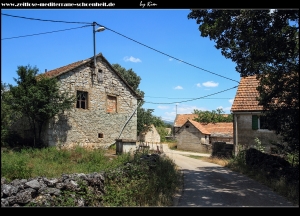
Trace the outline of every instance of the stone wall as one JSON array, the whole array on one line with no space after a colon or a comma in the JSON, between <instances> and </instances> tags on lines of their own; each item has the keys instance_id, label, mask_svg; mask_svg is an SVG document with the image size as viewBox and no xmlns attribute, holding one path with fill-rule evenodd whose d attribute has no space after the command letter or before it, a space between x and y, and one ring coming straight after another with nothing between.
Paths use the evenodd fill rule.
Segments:
<instances>
[{"instance_id":1,"label":"stone wall","mask_svg":"<svg viewBox=\"0 0 300 216\"><path fill-rule=\"evenodd\" d=\"M276 142L280 140L279 136L275 134L275 132L265 129L252 130L252 116L251 114L245 115L238 115L237 127L238 133L237 131L238 137L238 145L242 145L246 148L254 147L255 143L254 139L257 137L266 148L265 150L266 152L270 152L270 141L272 141Z\"/></svg>"},{"instance_id":2,"label":"stone wall","mask_svg":"<svg viewBox=\"0 0 300 216\"><path fill-rule=\"evenodd\" d=\"M207 134L206 136L203 134L196 128L191 124L190 125L189 123L188 128L184 126L180 128L176 135L177 145L177 149L180 150L184 150L200 152L210 152L211 150L210 145L208 145L209 141L209 137Z\"/></svg>"},{"instance_id":3,"label":"stone wall","mask_svg":"<svg viewBox=\"0 0 300 216\"><path fill-rule=\"evenodd\" d=\"M47 207L72 206L83 207L87 206L92 207L101 207L102 205L103 196L105 193L105 179L108 175L113 174L119 177L122 175L128 176L127 172L132 165L131 161L113 170L109 173L102 172L98 173L96 172L88 174L81 173L69 174L64 174L59 178L53 178L49 179L45 177L39 177L28 179L16 179L8 183L5 178L1 178L1 207L13 207L28 206ZM151 168L155 167L158 160L167 156L164 154L143 154L140 158L141 161L145 161L145 164ZM63 202L66 197L68 201Z\"/></svg>"},{"instance_id":4,"label":"stone wall","mask_svg":"<svg viewBox=\"0 0 300 216\"><path fill-rule=\"evenodd\" d=\"M11 182L7 182L5 178L1 178L1 207L7 207L11 206L15 207L28 205L29 204L33 206L54 206L58 205L57 202L62 196L64 192L68 191L72 194L70 198L73 198L74 203L72 204L75 206L90 206L88 198L84 199L82 195L88 193L84 188L88 188L89 193L94 197L94 199L98 198L99 203L94 203L95 206L101 206L101 198L104 191L104 173L96 173L86 174L80 173L82 174L69 174L71 175L64 174L59 178L48 179L44 177L40 177L29 179L16 179Z\"/></svg>"},{"instance_id":5,"label":"stone wall","mask_svg":"<svg viewBox=\"0 0 300 216\"><path fill-rule=\"evenodd\" d=\"M233 144L229 144L225 142L215 142L213 143L212 144L212 156L221 157L232 157L233 155Z\"/></svg>"},{"instance_id":6,"label":"stone wall","mask_svg":"<svg viewBox=\"0 0 300 216\"><path fill-rule=\"evenodd\" d=\"M137 113L134 114L126 126L120 137L119 136L123 127L137 106L137 99L121 79L114 73L109 65L103 60L101 56L97 56L97 66L102 72L102 78L99 82L97 75L92 76L94 70L90 63L83 65L78 68L60 75L59 79L61 92L68 92L76 96L77 91L83 91L88 93L88 100L87 109L76 108L76 102L72 109L57 116L52 120L48 122L42 133L43 139L50 146L58 145L69 146L77 145L94 148L106 146L114 143L116 138L125 139L136 139L137 127ZM113 96L116 100L116 112L112 112L108 107L110 101Z\"/></svg>"},{"instance_id":7,"label":"stone wall","mask_svg":"<svg viewBox=\"0 0 300 216\"><path fill-rule=\"evenodd\" d=\"M160 143L161 140L160 135L157 131L155 127L155 126L152 125L150 129L146 132L141 132L138 138L140 141L147 142L156 143Z\"/></svg>"}]
</instances>

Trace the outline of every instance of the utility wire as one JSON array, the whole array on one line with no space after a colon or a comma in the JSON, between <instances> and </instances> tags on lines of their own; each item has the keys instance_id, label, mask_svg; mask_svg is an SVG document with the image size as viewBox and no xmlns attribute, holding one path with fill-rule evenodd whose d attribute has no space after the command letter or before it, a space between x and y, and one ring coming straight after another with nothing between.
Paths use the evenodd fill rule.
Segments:
<instances>
[{"instance_id":1,"label":"utility wire","mask_svg":"<svg viewBox=\"0 0 300 216\"><path fill-rule=\"evenodd\" d=\"M188 100L176 102L164 103L159 103L149 102L145 101L145 103L156 104L170 104L181 103L191 101L200 99L210 96L215 95L229 90L239 87L237 86L221 91L211 94L201 97L197 98L195 98Z\"/></svg>"},{"instance_id":2,"label":"utility wire","mask_svg":"<svg viewBox=\"0 0 300 216\"><path fill-rule=\"evenodd\" d=\"M19 18L27 19L32 20L44 21L55 22L69 23L76 24L91 24L93 23L83 22L72 22L64 21L48 20L33 18L31 18L19 16L12 15L1 13L1 15L14 17Z\"/></svg>"},{"instance_id":3,"label":"utility wire","mask_svg":"<svg viewBox=\"0 0 300 216\"><path fill-rule=\"evenodd\" d=\"M33 34L29 35L19 36L7 38L0 39L2 40L5 40L17 38L26 37L39 35L44 34L54 33L57 32L70 30L82 28L91 26L92 25L88 25L84 26L73 28L61 30L54 31L41 33Z\"/></svg>"},{"instance_id":4,"label":"utility wire","mask_svg":"<svg viewBox=\"0 0 300 216\"><path fill-rule=\"evenodd\" d=\"M238 81L232 79L215 73L205 69L199 67L184 61L177 58L169 55L153 48L148 46L133 39L126 36L111 29L100 24L96 23L98 26L102 26L111 31L126 38L135 42L139 44L155 51L169 57L179 61L196 68L207 72L223 78L226 79L239 83ZM67 23L80 24L86 24L93 25L92 23L82 22L70 22L66 21L48 20L33 18L31 18L19 16L12 15L1 13L2 15L14 17L21 18L25 19L42 21L57 22ZM8 38L11 39L13 38ZM33 36L32 34L31 36ZM16 38L15 36L14 38ZM3 38L2 40L4 40Z\"/></svg>"},{"instance_id":5,"label":"utility wire","mask_svg":"<svg viewBox=\"0 0 300 216\"><path fill-rule=\"evenodd\" d=\"M192 98L175 98L161 97L147 96L144 97L154 98L158 98L169 99L194 99ZM231 98L202 98L205 99L233 99Z\"/></svg>"},{"instance_id":6,"label":"utility wire","mask_svg":"<svg viewBox=\"0 0 300 216\"><path fill-rule=\"evenodd\" d=\"M102 25L99 25L97 22L97 25L102 26L111 31L122 36L139 44L155 51L162 54L177 60L191 66L196 68L207 72L223 78L239 83L239 82L230 78L228 78L226 77L215 73L199 67L184 61L169 55L153 48L146 45L135 40L124 35L113 30Z\"/></svg>"}]
</instances>

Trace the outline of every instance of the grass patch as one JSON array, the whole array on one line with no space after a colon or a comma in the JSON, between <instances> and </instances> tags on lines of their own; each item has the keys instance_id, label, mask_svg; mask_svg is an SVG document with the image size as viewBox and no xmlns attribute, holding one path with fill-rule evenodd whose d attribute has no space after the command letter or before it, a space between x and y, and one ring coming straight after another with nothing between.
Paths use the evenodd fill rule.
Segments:
<instances>
[{"instance_id":1,"label":"grass patch","mask_svg":"<svg viewBox=\"0 0 300 216\"><path fill-rule=\"evenodd\" d=\"M104 171L106 173L105 184L105 188L106 192L103 196L103 206L172 206L172 200L174 195L182 183L182 179L181 174L174 163L167 157L157 157L155 164L150 164L146 161L140 159L143 155L147 155L149 152L137 152L133 155L128 153L124 154L116 155L114 148L89 150L81 147L77 147L73 149L58 149L54 147L39 149L33 149L29 148L16 151L6 149L1 151L1 177L5 177L9 182L15 179L24 179L33 178L41 176L49 178L59 178L63 174L100 172ZM70 195L66 193L61 202L66 206L73 205L69 199ZM89 197L89 202L93 204L93 199ZM86 197L90 196L87 193Z\"/></svg>"}]
</instances>

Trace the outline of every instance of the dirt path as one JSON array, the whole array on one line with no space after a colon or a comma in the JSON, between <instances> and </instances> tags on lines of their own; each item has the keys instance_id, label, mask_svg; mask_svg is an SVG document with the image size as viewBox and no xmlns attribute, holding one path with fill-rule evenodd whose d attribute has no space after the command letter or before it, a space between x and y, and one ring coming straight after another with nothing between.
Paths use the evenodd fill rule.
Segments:
<instances>
[{"instance_id":1,"label":"dirt path","mask_svg":"<svg viewBox=\"0 0 300 216\"><path fill-rule=\"evenodd\" d=\"M165 144L164 146L164 151L167 156L174 160L174 162L180 167L184 175L184 181L183 190L178 195L174 205L178 206L197 207L201 206L204 207L223 207L225 206L238 207L297 207L283 197L277 194L267 187L243 175L239 174L221 166L185 156L190 153L169 150Z\"/></svg>"}]
</instances>

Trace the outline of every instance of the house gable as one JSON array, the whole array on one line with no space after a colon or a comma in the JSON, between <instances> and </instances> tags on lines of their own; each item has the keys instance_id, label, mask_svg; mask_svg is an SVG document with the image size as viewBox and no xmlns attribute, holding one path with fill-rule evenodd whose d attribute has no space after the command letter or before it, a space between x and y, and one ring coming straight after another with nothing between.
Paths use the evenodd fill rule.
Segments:
<instances>
[{"instance_id":1,"label":"house gable","mask_svg":"<svg viewBox=\"0 0 300 216\"><path fill-rule=\"evenodd\" d=\"M152 124L150 128L149 127L147 131L140 132L139 136L139 140L144 142L159 143L160 143L160 135L153 124Z\"/></svg>"},{"instance_id":2,"label":"house gable","mask_svg":"<svg viewBox=\"0 0 300 216\"><path fill-rule=\"evenodd\" d=\"M270 141L276 142L281 138L275 134L275 132L269 130L264 127L263 122L263 118L262 114L263 110L263 106L259 104L257 98L259 97L259 93L257 89L259 82L256 75L253 76L243 77L242 76L231 109L234 118L233 127L233 139L235 155L237 154L239 145L246 147L253 147L255 144L255 138L258 138L266 147L266 151L270 151Z\"/></svg>"},{"instance_id":3,"label":"house gable","mask_svg":"<svg viewBox=\"0 0 300 216\"><path fill-rule=\"evenodd\" d=\"M48 77L59 77L68 72L73 71L78 68L82 66L85 66L91 68L91 76L97 76L94 71L93 57L90 58L85 60L78 61L52 70L48 71L43 74L44 75ZM97 61L99 57L103 63L114 73L117 75L119 79L121 79L126 86L133 94L137 99L141 99L141 96L137 94L127 82L111 65L102 54L103 53L99 53L96 57L96 61ZM104 79L99 77L96 79ZM100 69L99 73L103 72ZM102 76L102 73L101 75L98 76Z\"/></svg>"},{"instance_id":4,"label":"house gable","mask_svg":"<svg viewBox=\"0 0 300 216\"><path fill-rule=\"evenodd\" d=\"M56 77L60 83L59 88L59 92L67 92L77 97L73 108L60 115L54 117L43 131L43 136L46 143L51 146L60 144L66 146L80 145L96 148L113 144L116 139L125 139L136 140L137 134L137 116L136 112L137 104L137 100L141 98L128 84L119 73L115 71L103 56L99 54L96 59L97 63L96 75L92 58L85 60L76 62L44 73L47 77Z\"/></svg>"},{"instance_id":5,"label":"house gable","mask_svg":"<svg viewBox=\"0 0 300 216\"><path fill-rule=\"evenodd\" d=\"M255 74L254 76L242 77L239 84L231 109L231 112L248 111L262 111L264 106L258 105L258 101L257 98L259 95L259 93L256 88L258 87L259 81L256 77Z\"/></svg>"}]
</instances>

